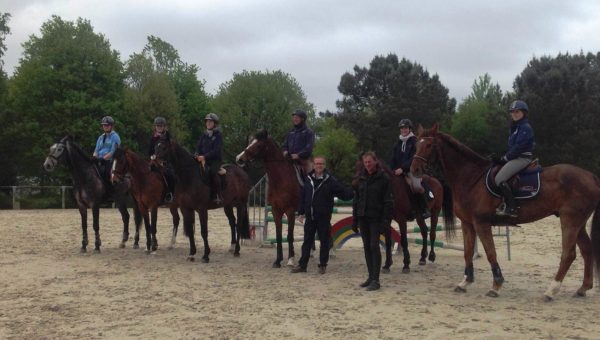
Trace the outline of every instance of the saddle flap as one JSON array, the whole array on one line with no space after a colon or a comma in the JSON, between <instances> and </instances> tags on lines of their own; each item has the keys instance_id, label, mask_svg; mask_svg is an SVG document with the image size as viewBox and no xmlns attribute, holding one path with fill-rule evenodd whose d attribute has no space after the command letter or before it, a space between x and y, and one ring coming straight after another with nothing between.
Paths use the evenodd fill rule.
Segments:
<instances>
[{"instance_id":1,"label":"saddle flap","mask_svg":"<svg viewBox=\"0 0 600 340\"><path fill-rule=\"evenodd\" d=\"M525 199L534 197L538 194L541 187L540 173L543 170L536 158L525 168L510 178L508 182L511 187L515 197L515 199ZM495 184L495 177L502 166L499 165L489 168L486 174L485 183L487 189L493 196L502 197L501 191Z\"/></svg>"}]
</instances>

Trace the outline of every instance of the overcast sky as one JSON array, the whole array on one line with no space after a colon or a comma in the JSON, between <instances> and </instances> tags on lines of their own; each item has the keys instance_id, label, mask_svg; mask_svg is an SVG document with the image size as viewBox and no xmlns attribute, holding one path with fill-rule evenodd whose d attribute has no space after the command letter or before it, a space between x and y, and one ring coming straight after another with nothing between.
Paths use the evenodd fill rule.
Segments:
<instances>
[{"instance_id":1,"label":"overcast sky","mask_svg":"<svg viewBox=\"0 0 600 340\"><path fill-rule=\"evenodd\" d=\"M170 43L178 50L183 61L200 66L199 78L205 80L207 90L214 94L220 85L242 70L282 70L296 78L318 111L335 110L335 101L341 97L337 89L341 75L352 70L354 65L367 66L374 56L392 53L423 65L432 74L437 73L442 82L459 102L469 94L474 79L487 72L505 90L511 90L513 81L531 58L567 52L600 52L600 1L591 0L549 1L458 1L373 1L344 1L178 0L85 0L0 0L0 11L12 13L9 25L12 32L6 40L5 70L11 75L22 54L21 44L32 34L39 35L41 25L54 14L72 22L80 17L90 20L96 32L104 34L124 62L132 53L141 51L148 35L155 35Z\"/></svg>"}]
</instances>

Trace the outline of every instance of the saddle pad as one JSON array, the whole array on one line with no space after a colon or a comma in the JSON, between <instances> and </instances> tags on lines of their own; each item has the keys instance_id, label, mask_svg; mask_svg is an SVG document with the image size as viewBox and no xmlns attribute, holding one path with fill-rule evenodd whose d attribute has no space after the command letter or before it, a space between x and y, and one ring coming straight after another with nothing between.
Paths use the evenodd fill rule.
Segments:
<instances>
[{"instance_id":1,"label":"saddle pad","mask_svg":"<svg viewBox=\"0 0 600 340\"><path fill-rule=\"evenodd\" d=\"M534 197L538 194L541 187L540 174L542 170L541 166L531 170L523 170L509 180L515 199L526 199ZM486 174L485 184L488 191L495 197L502 197L501 190L495 184L492 172L493 168L489 168Z\"/></svg>"}]
</instances>

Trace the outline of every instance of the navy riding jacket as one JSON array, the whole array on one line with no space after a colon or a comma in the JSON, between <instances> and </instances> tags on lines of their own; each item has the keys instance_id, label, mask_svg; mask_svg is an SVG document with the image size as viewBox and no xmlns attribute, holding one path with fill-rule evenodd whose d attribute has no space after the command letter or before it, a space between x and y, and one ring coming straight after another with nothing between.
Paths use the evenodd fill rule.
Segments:
<instances>
[{"instance_id":1,"label":"navy riding jacket","mask_svg":"<svg viewBox=\"0 0 600 340\"><path fill-rule=\"evenodd\" d=\"M214 129L211 137L207 132L202 135L198 141L195 154L204 156L206 161L213 161L215 160L222 161L223 138L221 133L218 129Z\"/></svg>"},{"instance_id":2,"label":"navy riding jacket","mask_svg":"<svg viewBox=\"0 0 600 340\"><path fill-rule=\"evenodd\" d=\"M287 151L289 155L290 154L298 154L300 158L307 159L311 157L315 139L315 135L313 131L303 122L290 130L287 134L285 138L284 142L282 146L283 151Z\"/></svg>"},{"instance_id":3,"label":"navy riding jacket","mask_svg":"<svg viewBox=\"0 0 600 340\"><path fill-rule=\"evenodd\" d=\"M508 140L508 146L509 148L503 158L507 161L521 157L533 157L533 150L535 146L533 130L529 123L527 118L523 118L518 121L512 123Z\"/></svg>"},{"instance_id":4,"label":"navy riding jacket","mask_svg":"<svg viewBox=\"0 0 600 340\"><path fill-rule=\"evenodd\" d=\"M395 170L402 167L404 173L410 172L410 167L414 156L416 152L416 146L417 140L416 136L412 136L406 141L403 149L403 142L399 139L394 145L392 157L390 164L391 169Z\"/></svg>"}]
</instances>

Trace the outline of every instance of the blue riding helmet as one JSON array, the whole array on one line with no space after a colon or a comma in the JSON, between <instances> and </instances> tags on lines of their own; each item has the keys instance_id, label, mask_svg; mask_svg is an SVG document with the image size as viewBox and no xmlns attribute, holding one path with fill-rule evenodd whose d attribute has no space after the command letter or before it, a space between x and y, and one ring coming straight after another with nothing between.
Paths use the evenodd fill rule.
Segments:
<instances>
[{"instance_id":1,"label":"blue riding helmet","mask_svg":"<svg viewBox=\"0 0 600 340\"><path fill-rule=\"evenodd\" d=\"M509 109L509 112L515 110L520 110L526 112L528 112L528 106L525 102L520 100L515 100L511 105Z\"/></svg>"}]
</instances>

